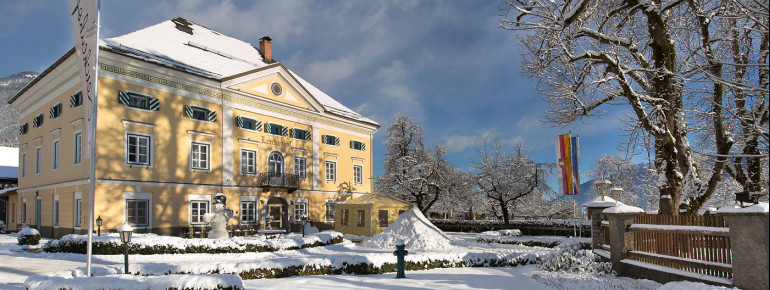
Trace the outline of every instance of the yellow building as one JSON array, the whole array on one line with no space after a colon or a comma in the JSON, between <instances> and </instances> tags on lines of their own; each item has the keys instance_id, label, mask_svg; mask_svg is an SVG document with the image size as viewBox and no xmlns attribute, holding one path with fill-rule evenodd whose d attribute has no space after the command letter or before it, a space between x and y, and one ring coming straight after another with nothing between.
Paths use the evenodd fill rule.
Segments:
<instances>
[{"instance_id":1,"label":"yellow building","mask_svg":"<svg viewBox=\"0 0 770 290\"><path fill-rule=\"evenodd\" d=\"M178 236L191 226L203 224L202 216L210 210L214 193L225 193L228 207L236 211L237 223L264 226L265 217L271 217L275 226L287 229L304 215L324 227L333 223L338 187L343 181L353 184L357 195L372 191L372 136L379 127L377 123L354 112L322 92L271 57L271 39L265 36L259 44L259 48L180 18L176 18L123 36L100 40L99 64L95 214L105 220L101 230L114 230L125 222L142 231ZM74 47L9 101L21 112L19 186L14 220L38 228L44 236L54 237L88 231L90 155L86 153L84 110Z\"/></svg>"},{"instance_id":2,"label":"yellow building","mask_svg":"<svg viewBox=\"0 0 770 290\"><path fill-rule=\"evenodd\" d=\"M411 203L380 193L374 193L356 197L338 204L336 216L339 217L339 222L335 225L335 230L345 234L351 234L361 236L372 236L381 232L397 219L402 213L414 207Z\"/></svg>"}]
</instances>

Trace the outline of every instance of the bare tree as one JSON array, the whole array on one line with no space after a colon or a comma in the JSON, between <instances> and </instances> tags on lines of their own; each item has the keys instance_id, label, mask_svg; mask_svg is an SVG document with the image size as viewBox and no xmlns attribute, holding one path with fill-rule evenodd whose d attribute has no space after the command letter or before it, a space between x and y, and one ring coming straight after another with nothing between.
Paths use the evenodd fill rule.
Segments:
<instances>
[{"instance_id":1,"label":"bare tree","mask_svg":"<svg viewBox=\"0 0 770 290\"><path fill-rule=\"evenodd\" d=\"M518 205L532 195L549 189L544 179L548 173L538 169L538 165L523 153L523 145L519 143L513 147L512 152L506 152L500 140L496 139L492 144L488 144L488 140L484 139L477 151L479 157L471 163L477 171L476 180L479 190L490 202L492 212L504 220L505 225L509 225L511 214L516 212Z\"/></svg>"},{"instance_id":2,"label":"bare tree","mask_svg":"<svg viewBox=\"0 0 770 290\"><path fill-rule=\"evenodd\" d=\"M691 214L712 196L721 179L729 154L733 153L735 131L728 124L745 123L751 133L745 134L746 144L753 144L754 136L767 140L767 2L732 0L710 1L706 0L598 1L504 0L505 6L501 28L526 31L521 37L524 50L523 68L527 76L538 79L538 89L551 106L546 119L554 124L563 126L588 117L603 116L610 105L625 108L630 138L650 139L657 173L660 213L678 214L682 195L692 197L686 208ZM710 131L715 140L712 147L697 148L718 157L709 168L696 168L693 159L693 149L687 134L696 129L687 126L696 119L693 104L708 108L708 126L699 129ZM730 55L745 57L738 63L721 52L737 45L739 49ZM736 101L728 108L726 94ZM728 78L723 68L729 66L732 72ZM726 115L735 116L735 121L724 120ZM738 73L744 69L753 73ZM742 115L741 109L749 112Z\"/></svg>"},{"instance_id":3,"label":"bare tree","mask_svg":"<svg viewBox=\"0 0 770 290\"><path fill-rule=\"evenodd\" d=\"M453 167L444 157L445 149L437 144L433 152L425 151L423 140L423 131L420 125L412 121L410 117L398 113L388 128L386 139L387 152L384 160L385 174L377 179L377 188L385 193L414 203L425 214L438 201L441 196L451 191L453 186L451 178L453 173Z\"/></svg>"}]
</instances>

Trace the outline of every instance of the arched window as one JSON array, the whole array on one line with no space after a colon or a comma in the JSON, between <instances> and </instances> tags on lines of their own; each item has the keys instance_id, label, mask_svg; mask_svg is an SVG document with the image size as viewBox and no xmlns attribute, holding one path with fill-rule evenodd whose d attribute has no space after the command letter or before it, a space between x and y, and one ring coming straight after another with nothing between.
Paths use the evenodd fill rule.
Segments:
<instances>
[{"instance_id":1,"label":"arched window","mask_svg":"<svg viewBox=\"0 0 770 290\"><path fill-rule=\"evenodd\" d=\"M268 164L268 171L271 173L282 174L283 172L283 159L282 155L278 152L275 152L270 154Z\"/></svg>"}]
</instances>

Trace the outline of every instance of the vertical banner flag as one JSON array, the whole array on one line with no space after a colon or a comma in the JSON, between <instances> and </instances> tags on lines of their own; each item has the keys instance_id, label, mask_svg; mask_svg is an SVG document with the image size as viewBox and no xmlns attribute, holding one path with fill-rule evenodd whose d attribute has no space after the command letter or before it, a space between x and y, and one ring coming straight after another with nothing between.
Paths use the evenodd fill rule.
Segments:
<instances>
[{"instance_id":1,"label":"vertical banner flag","mask_svg":"<svg viewBox=\"0 0 770 290\"><path fill-rule=\"evenodd\" d=\"M79 74L84 105L85 116L84 133L86 144L86 152L85 157L88 158L92 155L91 150L94 144L93 133L91 130L93 120L94 104L96 101L96 86L98 39L98 0L69 0L70 15L75 45L75 52L79 67Z\"/></svg>"},{"instance_id":2,"label":"vertical banner flag","mask_svg":"<svg viewBox=\"0 0 770 290\"><path fill-rule=\"evenodd\" d=\"M572 160L571 164L572 168L572 178L573 194L580 194L580 190L579 165L579 135L571 138L571 145L572 149L571 154Z\"/></svg>"},{"instance_id":3,"label":"vertical banner flag","mask_svg":"<svg viewBox=\"0 0 770 290\"><path fill-rule=\"evenodd\" d=\"M564 195L571 195L579 193L578 167L578 157L577 138L570 138L570 134L564 134L555 137L558 167L558 177L560 192Z\"/></svg>"}]
</instances>

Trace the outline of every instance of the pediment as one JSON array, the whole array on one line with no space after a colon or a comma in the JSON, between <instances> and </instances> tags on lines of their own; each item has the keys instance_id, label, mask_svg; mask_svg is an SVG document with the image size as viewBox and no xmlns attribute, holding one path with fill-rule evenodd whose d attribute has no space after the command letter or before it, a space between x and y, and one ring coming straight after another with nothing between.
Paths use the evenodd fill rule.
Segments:
<instances>
[{"instance_id":1,"label":"pediment","mask_svg":"<svg viewBox=\"0 0 770 290\"><path fill-rule=\"evenodd\" d=\"M322 106L299 83L284 70L282 66L278 66L265 71L258 71L227 81L222 85L227 88L259 98L262 98L305 109L318 112L322 111Z\"/></svg>"}]
</instances>

